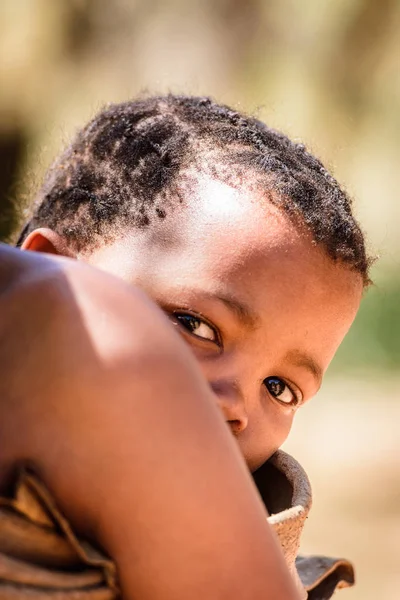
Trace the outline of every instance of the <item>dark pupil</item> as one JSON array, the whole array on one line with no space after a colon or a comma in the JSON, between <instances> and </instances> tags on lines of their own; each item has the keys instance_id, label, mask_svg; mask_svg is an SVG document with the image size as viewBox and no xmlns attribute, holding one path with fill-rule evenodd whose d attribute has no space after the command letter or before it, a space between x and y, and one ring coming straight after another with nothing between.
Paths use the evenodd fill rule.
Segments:
<instances>
[{"instance_id":1,"label":"dark pupil","mask_svg":"<svg viewBox=\"0 0 400 600\"><path fill-rule=\"evenodd\" d=\"M176 317L178 318L178 319L185 328L192 332L200 325L200 321L194 317L189 315L180 315Z\"/></svg>"},{"instance_id":2,"label":"dark pupil","mask_svg":"<svg viewBox=\"0 0 400 600\"><path fill-rule=\"evenodd\" d=\"M269 378L266 382L267 387L271 394L275 395L273 396L278 396L282 394L284 390L285 386L284 382L281 380L277 378Z\"/></svg>"}]
</instances>

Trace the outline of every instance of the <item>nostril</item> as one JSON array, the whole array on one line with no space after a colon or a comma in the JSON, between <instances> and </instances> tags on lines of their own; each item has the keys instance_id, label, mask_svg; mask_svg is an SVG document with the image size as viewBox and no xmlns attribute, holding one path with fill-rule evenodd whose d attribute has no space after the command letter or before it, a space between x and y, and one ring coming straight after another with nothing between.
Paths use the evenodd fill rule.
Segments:
<instances>
[{"instance_id":1,"label":"nostril","mask_svg":"<svg viewBox=\"0 0 400 600\"><path fill-rule=\"evenodd\" d=\"M233 434L237 435L246 428L246 424L244 421L237 419L233 419L235 420L226 420L229 425Z\"/></svg>"}]
</instances>

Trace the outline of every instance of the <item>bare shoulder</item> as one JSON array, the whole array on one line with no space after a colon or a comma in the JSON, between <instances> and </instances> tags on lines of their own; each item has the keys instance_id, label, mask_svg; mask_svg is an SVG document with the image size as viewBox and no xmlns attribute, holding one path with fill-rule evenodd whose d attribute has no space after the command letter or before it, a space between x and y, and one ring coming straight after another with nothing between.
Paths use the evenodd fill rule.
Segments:
<instances>
[{"instance_id":1,"label":"bare shoulder","mask_svg":"<svg viewBox=\"0 0 400 600\"><path fill-rule=\"evenodd\" d=\"M142 292L105 273L75 261L61 260L0 248L0 292L1 312L0 338L0 488L17 462L29 459L78 534L97 542L117 563L124 598L173 599L194 598L298 598L266 521L266 514L235 443L217 407L211 391L189 351L161 311Z\"/></svg>"},{"instance_id":2,"label":"bare shoulder","mask_svg":"<svg viewBox=\"0 0 400 600\"><path fill-rule=\"evenodd\" d=\"M129 339L130 351L134 350L131 335L135 330L140 349L145 349L150 333L157 334L162 342L164 336L170 337L172 330L162 312L141 290L125 283L120 279L80 262L70 259L22 251L0 244L0 331L6 332L13 325L12 337L16 339L21 329L28 327L32 334L34 328L48 329L62 327L66 330L73 329L76 335L81 330L86 332L86 336L91 337L94 344L101 344L106 337L108 347L113 349L113 341L118 337L118 345ZM20 325L16 327L12 320L19 321Z\"/></svg>"},{"instance_id":3,"label":"bare shoulder","mask_svg":"<svg viewBox=\"0 0 400 600\"><path fill-rule=\"evenodd\" d=\"M193 358L163 313L143 292L111 275L77 261L15 250L1 245L0 253L0 420L5 432L16 430L25 433L17 440L9 439L8 447L16 460L25 453L33 457L32 449L42 447L41 456L45 455L45 447L54 445L56 432L62 432L68 419L85 418L85 410L94 414L100 409L103 399L130 397L136 409L139 405L138 399L150 395L153 403L159 398L164 385L173 388L180 373L181 385L195 386L199 393L208 395L208 389ZM35 419L39 420L42 434L48 422L49 439L42 435L41 444L36 443ZM50 423L52 416L64 422Z\"/></svg>"},{"instance_id":4,"label":"bare shoulder","mask_svg":"<svg viewBox=\"0 0 400 600\"><path fill-rule=\"evenodd\" d=\"M45 273L48 268L52 263L46 257L39 255L35 256L30 253L23 252L19 250L0 243L0 298L4 298L6 294L16 286L22 283L24 277L31 273L39 274L39 272Z\"/></svg>"},{"instance_id":5,"label":"bare shoulder","mask_svg":"<svg viewBox=\"0 0 400 600\"><path fill-rule=\"evenodd\" d=\"M155 369L164 381L171 377L171 364L184 371L188 380L201 379L194 361L160 309L141 291L104 272L76 261L22 251L0 246L0 418L6 438L7 431L21 431L18 441L9 437L8 448L15 461L25 454L34 458L32 449L40 448L41 457L45 456L45 448L53 445L58 431L65 435L64 426L69 419L80 418L83 423L85 410L94 413L99 410L102 400L130 394L131 398L139 397L144 388L151 390ZM49 439L43 435L39 445L35 439L39 425L42 432L48 431ZM53 417L64 421L51 422Z\"/></svg>"}]
</instances>

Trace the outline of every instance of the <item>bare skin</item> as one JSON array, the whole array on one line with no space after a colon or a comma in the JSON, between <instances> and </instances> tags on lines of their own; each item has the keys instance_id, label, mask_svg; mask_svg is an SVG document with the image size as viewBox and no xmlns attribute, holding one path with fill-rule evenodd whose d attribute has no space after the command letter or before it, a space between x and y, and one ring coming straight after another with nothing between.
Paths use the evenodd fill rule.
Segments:
<instances>
[{"instance_id":1,"label":"bare skin","mask_svg":"<svg viewBox=\"0 0 400 600\"><path fill-rule=\"evenodd\" d=\"M273 598L279 600L298 599L274 536L265 520L266 514L236 444L194 359L163 313L138 290L107 274L70 260L41 257L0 246L0 441L0 483L4 486L17 462L29 460L53 492L61 508L78 531L103 546L118 565L124 599L216 599Z\"/></svg>"},{"instance_id":2,"label":"bare skin","mask_svg":"<svg viewBox=\"0 0 400 600\"><path fill-rule=\"evenodd\" d=\"M40 402L29 402L26 436L32 441L18 457L33 459L56 494L62 507L78 528L100 542L118 562L125 593L142 598L296 598L265 521L265 512L237 453L235 438L250 470L258 468L287 438L296 410L318 390L323 374L356 314L362 293L362 279L341 264L335 264L304 230L297 228L269 202L243 186L239 190L206 178L199 178L194 202L170 212L166 219L143 231L123 231L110 243L78 255L58 234L45 228L29 234L24 249L63 254L103 269L144 290L167 315L186 343L186 347L167 325L161 311L136 290L130 292L136 300L124 304L115 284L104 280L96 295L86 276L69 278L89 340L89 355L82 354L86 346L76 330L64 313L65 298L59 301L62 317L48 329L51 342L30 373L42 373L50 404L39 413ZM74 363L55 383L53 370L44 369L49 360L61 365ZM104 326L104 301L112 313L115 329ZM94 501L86 498L85 489L99 490ZM34 422L41 424L40 440L32 431ZM47 456L49 447L59 448L53 456ZM42 420L48 423L46 438L42 430ZM25 339L35 339L34 332L24 333ZM220 411L235 437L221 421ZM12 389L9 378L3 390ZM71 381L70 372L81 374ZM48 308L42 318L48 323ZM90 400L82 401L83 390ZM94 369L82 368L89 362ZM132 556L138 561L132 569ZM66 387L60 390L60 379ZM11 424L4 431L13 431Z\"/></svg>"},{"instance_id":3,"label":"bare skin","mask_svg":"<svg viewBox=\"0 0 400 600\"><path fill-rule=\"evenodd\" d=\"M199 180L189 207L178 208L163 221L157 221L146 231L125 231L114 242L89 253L75 254L55 232L39 229L25 240L24 248L70 255L116 275L144 290L170 317L195 355L237 440L250 469L255 470L281 446L288 436L296 411L318 391L324 373L356 315L362 295L362 277L342 265L334 263L321 248L314 245L308 233L295 227L280 211L254 191L243 186L239 190L203 176ZM195 324L182 316L188 312L199 321ZM281 393L277 399L272 393L278 387Z\"/></svg>"}]
</instances>

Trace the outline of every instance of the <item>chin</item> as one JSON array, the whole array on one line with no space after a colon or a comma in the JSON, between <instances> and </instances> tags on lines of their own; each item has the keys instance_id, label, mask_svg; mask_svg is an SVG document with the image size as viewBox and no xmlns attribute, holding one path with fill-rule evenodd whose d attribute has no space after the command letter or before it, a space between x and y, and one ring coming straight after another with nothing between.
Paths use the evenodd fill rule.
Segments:
<instances>
[{"instance_id":1,"label":"chin","mask_svg":"<svg viewBox=\"0 0 400 600\"><path fill-rule=\"evenodd\" d=\"M259 468L274 454L276 450L274 450L269 453L261 456L260 455L254 456L246 456L246 454L244 454L244 456L247 466L251 473L253 473Z\"/></svg>"}]
</instances>

